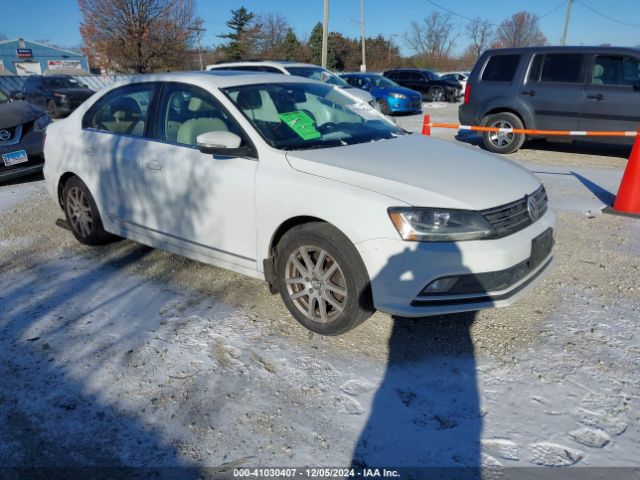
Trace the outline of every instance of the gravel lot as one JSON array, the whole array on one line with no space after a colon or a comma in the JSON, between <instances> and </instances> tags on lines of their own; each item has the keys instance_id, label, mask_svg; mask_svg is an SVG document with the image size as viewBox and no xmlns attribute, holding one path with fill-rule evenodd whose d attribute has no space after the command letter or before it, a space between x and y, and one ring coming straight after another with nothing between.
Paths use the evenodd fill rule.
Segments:
<instances>
[{"instance_id":1,"label":"gravel lot","mask_svg":"<svg viewBox=\"0 0 640 480\"><path fill-rule=\"evenodd\" d=\"M473 476L482 465L485 478L509 474L508 467L629 467L616 473L617 478L634 478L632 468L640 468L639 369L640 221L599 213L617 189L629 147L544 142L533 144L509 157L540 175L559 214L555 269L535 291L511 307L465 315L409 320L378 313L354 331L333 339L310 334L291 319L278 297L270 295L262 282L125 241L98 248L83 247L53 222L62 215L36 177L0 187L0 465L4 467L145 467L166 478L231 476L234 467L363 465L406 468L404 478L425 478L419 467L457 467L442 478ZM456 105L427 108L434 121L456 122ZM420 130L422 116L397 117L404 129ZM434 136L455 140L453 131L434 129ZM472 148L478 148L476 136L462 139ZM150 476L143 468L129 473ZM588 469L580 474L583 479L596 470ZM518 479L530 470L519 469Z\"/></svg>"}]
</instances>

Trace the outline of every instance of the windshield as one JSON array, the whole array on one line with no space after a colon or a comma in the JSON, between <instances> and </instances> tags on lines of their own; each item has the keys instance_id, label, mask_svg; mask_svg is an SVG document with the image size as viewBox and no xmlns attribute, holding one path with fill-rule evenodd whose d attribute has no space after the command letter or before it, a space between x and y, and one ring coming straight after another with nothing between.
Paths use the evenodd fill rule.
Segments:
<instances>
[{"instance_id":1,"label":"windshield","mask_svg":"<svg viewBox=\"0 0 640 480\"><path fill-rule=\"evenodd\" d=\"M1 89L0 91L0 104L6 103L9 102L9 98Z\"/></svg>"},{"instance_id":2,"label":"windshield","mask_svg":"<svg viewBox=\"0 0 640 480\"><path fill-rule=\"evenodd\" d=\"M44 83L46 88L86 88L86 86L73 78L53 77L51 78L45 78Z\"/></svg>"},{"instance_id":3,"label":"windshield","mask_svg":"<svg viewBox=\"0 0 640 480\"><path fill-rule=\"evenodd\" d=\"M303 77L337 86L343 88L353 88L346 81L331 72L320 67L285 67L290 74Z\"/></svg>"},{"instance_id":4,"label":"windshield","mask_svg":"<svg viewBox=\"0 0 640 480\"><path fill-rule=\"evenodd\" d=\"M308 83L271 83L265 84L231 87L222 89L235 105L247 118L266 141L275 148L286 150L300 150L335 147L392 138L406 133L369 106L361 102L356 103L338 90L328 85Z\"/></svg>"},{"instance_id":5,"label":"windshield","mask_svg":"<svg viewBox=\"0 0 640 480\"><path fill-rule=\"evenodd\" d=\"M387 88L400 87L397 83L385 77L380 75L381 76L375 75L377 76L370 76L366 78L374 85L379 88Z\"/></svg>"}]
</instances>

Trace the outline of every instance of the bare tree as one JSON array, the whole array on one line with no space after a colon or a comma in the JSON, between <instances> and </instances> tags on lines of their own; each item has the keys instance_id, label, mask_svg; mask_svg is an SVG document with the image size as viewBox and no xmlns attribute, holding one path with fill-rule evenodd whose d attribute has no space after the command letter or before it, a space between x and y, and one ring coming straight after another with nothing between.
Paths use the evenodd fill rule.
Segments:
<instances>
[{"instance_id":1,"label":"bare tree","mask_svg":"<svg viewBox=\"0 0 640 480\"><path fill-rule=\"evenodd\" d=\"M529 12L524 11L513 14L510 18L503 21L499 26L496 33L496 40L493 45L500 48L535 46L545 45L547 42L547 38L541 31L538 25L538 16Z\"/></svg>"},{"instance_id":2,"label":"bare tree","mask_svg":"<svg viewBox=\"0 0 640 480\"><path fill-rule=\"evenodd\" d=\"M410 31L405 35L406 42L418 55L428 59L439 60L449 57L459 35L455 31L451 15L438 12L434 12L420 22L415 21L411 23Z\"/></svg>"},{"instance_id":3,"label":"bare tree","mask_svg":"<svg viewBox=\"0 0 640 480\"><path fill-rule=\"evenodd\" d=\"M466 25L466 33L472 42L468 50L474 54L476 61L484 51L490 47L494 34L492 26L488 21L476 16L473 20Z\"/></svg>"},{"instance_id":4,"label":"bare tree","mask_svg":"<svg viewBox=\"0 0 640 480\"><path fill-rule=\"evenodd\" d=\"M257 37L257 47L259 54L265 58L270 57L277 58L283 54L283 44L290 26L286 18L280 14L266 13L258 16L256 22L260 27Z\"/></svg>"},{"instance_id":5,"label":"bare tree","mask_svg":"<svg viewBox=\"0 0 640 480\"><path fill-rule=\"evenodd\" d=\"M101 67L107 67L116 71L144 73L161 70L176 70L185 68L191 64L191 57L195 36L194 28L200 21L196 15L194 0L78 0L82 18L80 30L84 43L83 51Z\"/></svg>"}]
</instances>

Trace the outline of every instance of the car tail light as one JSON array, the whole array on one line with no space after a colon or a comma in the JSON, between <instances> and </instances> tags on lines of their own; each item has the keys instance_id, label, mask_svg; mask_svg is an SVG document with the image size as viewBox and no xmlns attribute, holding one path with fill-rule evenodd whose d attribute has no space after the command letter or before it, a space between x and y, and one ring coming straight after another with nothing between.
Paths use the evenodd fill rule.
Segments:
<instances>
[{"instance_id":1,"label":"car tail light","mask_svg":"<svg viewBox=\"0 0 640 480\"><path fill-rule=\"evenodd\" d=\"M468 82L465 89L464 98L464 104L465 104L469 103L471 87L470 86Z\"/></svg>"}]
</instances>

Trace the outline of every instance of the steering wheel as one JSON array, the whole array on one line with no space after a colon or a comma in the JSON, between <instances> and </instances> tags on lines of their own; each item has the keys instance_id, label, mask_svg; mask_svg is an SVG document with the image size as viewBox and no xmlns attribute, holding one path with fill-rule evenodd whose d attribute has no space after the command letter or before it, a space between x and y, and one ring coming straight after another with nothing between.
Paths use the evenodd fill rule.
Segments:
<instances>
[{"instance_id":1,"label":"steering wheel","mask_svg":"<svg viewBox=\"0 0 640 480\"><path fill-rule=\"evenodd\" d=\"M329 133L333 132L338 129L338 125L334 122L327 122L320 125L315 128L321 133Z\"/></svg>"}]
</instances>

